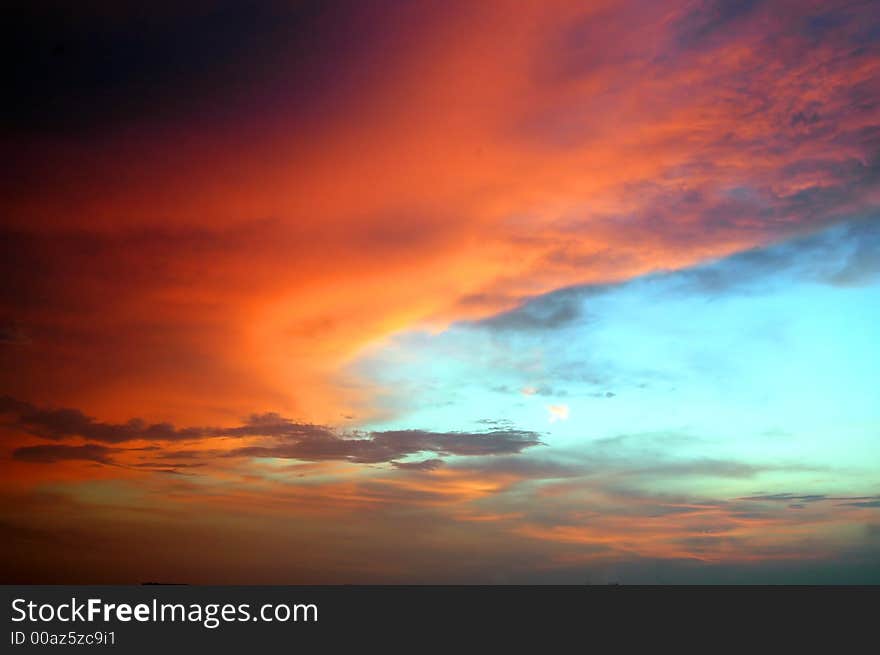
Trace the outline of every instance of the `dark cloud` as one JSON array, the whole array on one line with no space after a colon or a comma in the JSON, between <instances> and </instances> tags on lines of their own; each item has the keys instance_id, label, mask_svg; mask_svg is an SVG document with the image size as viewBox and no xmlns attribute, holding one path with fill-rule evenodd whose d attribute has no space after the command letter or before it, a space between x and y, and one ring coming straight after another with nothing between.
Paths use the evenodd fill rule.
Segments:
<instances>
[{"instance_id":1,"label":"dark cloud","mask_svg":"<svg viewBox=\"0 0 880 655\"><path fill-rule=\"evenodd\" d=\"M554 330L602 318L585 310L589 300L618 291L639 288L648 293L704 296L709 297L737 293L757 293L779 284L791 283L793 279L838 286L872 285L880 276L880 214L836 224L820 231L769 246L750 249L723 259L686 269L658 272L617 284L594 284L569 287L529 299L519 307L483 320L462 325L500 331L525 333Z\"/></svg>"},{"instance_id":2,"label":"dark cloud","mask_svg":"<svg viewBox=\"0 0 880 655\"><path fill-rule=\"evenodd\" d=\"M184 474L180 469L190 469L204 466L205 462L181 462L149 461L121 464L116 461L113 456L122 452L135 452L145 450L136 448L129 449L115 448L90 443L82 445L73 446L60 444L45 444L21 447L14 450L12 456L15 460L40 464L52 464L64 461L89 461L106 465L123 466L127 468L141 469L157 473ZM158 454L157 459L182 459L174 453Z\"/></svg>"},{"instance_id":3,"label":"dark cloud","mask_svg":"<svg viewBox=\"0 0 880 655\"><path fill-rule=\"evenodd\" d=\"M517 309L499 314L471 325L499 331L533 331L557 329L574 323L582 318L580 304L571 301L577 296L577 292L569 289L564 289L544 295L540 303L529 302Z\"/></svg>"},{"instance_id":4,"label":"dark cloud","mask_svg":"<svg viewBox=\"0 0 880 655\"><path fill-rule=\"evenodd\" d=\"M775 494L766 494L743 497L738 500L754 501L789 502L806 503L824 501L829 499L828 495L822 494L798 495L790 493L779 493Z\"/></svg>"},{"instance_id":5,"label":"dark cloud","mask_svg":"<svg viewBox=\"0 0 880 655\"><path fill-rule=\"evenodd\" d=\"M224 437L240 437L257 436L299 438L333 438L336 434L326 427L296 422L273 413L251 415L242 425L235 427L198 427L178 428L168 423L149 423L139 418L134 418L124 423L109 423L98 421L76 409L68 408L39 408L31 404L4 395L0 400L0 413L13 416L12 425L33 435L55 440L77 437L107 443L121 443L136 440L160 441L169 442Z\"/></svg>"},{"instance_id":6,"label":"dark cloud","mask_svg":"<svg viewBox=\"0 0 880 655\"><path fill-rule=\"evenodd\" d=\"M805 504L823 502L828 501L838 503L845 506L871 508L880 506L880 496L836 496L825 494L811 494L801 495L790 493L777 493L757 495L739 498L740 501L754 501L791 503L787 507L796 508L802 508Z\"/></svg>"},{"instance_id":7,"label":"dark cloud","mask_svg":"<svg viewBox=\"0 0 880 655\"><path fill-rule=\"evenodd\" d=\"M228 457L272 457L313 461L330 460L345 460L360 463L389 463L415 453L430 452L442 455L479 456L516 454L541 443L538 433L507 427L499 427L479 432L436 432L416 429L343 434L324 426L296 422L275 413L253 414L242 425L234 427L203 427L177 428L167 423L149 424L139 418L123 423L107 423L98 421L73 408L41 409L30 404L7 396L0 398L0 414L11 416L9 425L34 435L54 440L77 437L114 444L138 440L173 442L219 438L265 437L273 440L270 444L238 448L224 453ZM73 458L74 453L100 455L105 463L111 450L100 446L89 446L90 450L76 450L87 447L39 446L46 449L30 456L26 449L22 458L31 457L30 461L51 461L51 453L57 453L57 458ZM178 459L197 458L211 453L189 450L167 454L168 458ZM49 453L38 460L41 452ZM407 468L398 461L398 468Z\"/></svg>"},{"instance_id":8,"label":"dark cloud","mask_svg":"<svg viewBox=\"0 0 880 655\"><path fill-rule=\"evenodd\" d=\"M76 446L49 444L21 447L13 451L13 457L18 460L27 462L47 464L65 461L89 461L104 464L112 463L111 455L119 450L95 444L88 444Z\"/></svg>"},{"instance_id":9,"label":"dark cloud","mask_svg":"<svg viewBox=\"0 0 880 655\"><path fill-rule=\"evenodd\" d=\"M680 18L675 26L679 45L685 48L693 48L700 47L717 36L729 36L733 27L746 18L761 4L761 0L704 0L695 5L690 11Z\"/></svg>"},{"instance_id":10,"label":"dark cloud","mask_svg":"<svg viewBox=\"0 0 880 655\"><path fill-rule=\"evenodd\" d=\"M847 506L859 507L868 508L880 508L880 498L875 498L877 499L856 502L846 503Z\"/></svg>"},{"instance_id":11,"label":"dark cloud","mask_svg":"<svg viewBox=\"0 0 880 655\"><path fill-rule=\"evenodd\" d=\"M415 471L432 471L444 465L444 460L436 458L418 461L408 462L402 462L392 461L391 463L394 467L402 470Z\"/></svg>"},{"instance_id":12,"label":"dark cloud","mask_svg":"<svg viewBox=\"0 0 880 655\"><path fill-rule=\"evenodd\" d=\"M538 396L551 397L565 397L569 394L566 390L557 388L544 384L528 389L529 391ZM520 390L521 393L527 393L523 390Z\"/></svg>"},{"instance_id":13,"label":"dark cloud","mask_svg":"<svg viewBox=\"0 0 880 655\"><path fill-rule=\"evenodd\" d=\"M215 428L207 429L206 432L214 436L246 437L251 436L267 436L310 439L333 439L338 435L332 430L323 426L295 422L276 413L252 414L242 426L231 428Z\"/></svg>"},{"instance_id":14,"label":"dark cloud","mask_svg":"<svg viewBox=\"0 0 880 655\"><path fill-rule=\"evenodd\" d=\"M555 457L540 457L532 456L526 457L498 456L490 458L475 458L456 462L451 464L455 469L477 473L490 473L511 474L529 480L548 480L570 478L586 476L596 472L595 464L591 463L588 459L580 459L562 454Z\"/></svg>"},{"instance_id":15,"label":"dark cloud","mask_svg":"<svg viewBox=\"0 0 880 655\"><path fill-rule=\"evenodd\" d=\"M174 460L195 460L209 456L214 455L216 451L207 450L188 449L184 450L176 450L169 452L157 452L153 455L156 459L165 460L169 459ZM161 447L157 447L153 449L144 449L147 450L157 450L161 451Z\"/></svg>"},{"instance_id":16,"label":"dark cloud","mask_svg":"<svg viewBox=\"0 0 880 655\"><path fill-rule=\"evenodd\" d=\"M860 238L856 240L845 264L827 278L830 283L841 286L860 286L875 283L880 275L880 221L874 221L861 226L861 231L865 234Z\"/></svg>"},{"instance_id":17,"label":"dark cloud","mask_svg":"<svg viewBox=\"0 0 880 655\"><path fill-rule=\"evenodd\" d=\"M40 409L31 404L9 397L0 397L0 415L7 414L14 416L11 425L34 435L55 440L76 437L107 443L119 443L136 440L174 441L200 438L209 435L205 429L198 428L176 429L173 425L166 423L149 424L142 420L136 418L120 424L99 422L76 409L67 408L49 409Z\"/></svg>"},{"instance_id":18,"label":"dark cloud","mask_svg":"<svg viewBox=\"0 0 880 655\"><path fill-rule=\"evenodd\" d=\"M515 427L513 423L506 419L496 419L484 418L476 421L477 424L489 426L493 429L511 428ZM505 389L506 391L510 391L510 389ZM495 390L501 391L501 389L497 389Z\"/></svg>"},{"instance_id":19,"label":"dark cloud","mask_svg":"<svg viewBox=\"0 0 880 655\"><path fill-rule=\"evenodd\" d=\"M203 462L195 463L172 462L174 463L149 461L128 465L134 468L161 469L175 469L201 467L205 465ZM167 453L168 459L173 459L174 453Z\"/></svg>"},{"instance_id":20,"label":"dark cloud","mask_svg":"<svg viewBox=\"0 0 880 655\"><path fill-rule=\"evenodd\" d=\"M880 272L880 258L876 255L880 245L880 217L871 217L846 222L812 234L767 247L752 249L710 264L656 276L656 282L667 281L669 290L676 293L687 293L711 296L722 294L755 292L777 283L783 283L795 279L831 285L855 285L872 283Z\"/></svg>"},{"instance_id":21,"label":"dark cloud","mask_svg":"<svg viewBox=\"0 0 880 655\"><path fill-rule=\"evenodd\" d=\"M511 429L480 432L435 432L420 430L406 430L374 432L358 437L348 437L331 433L315 435L302 435L268 446L253 446L236 449L229 452L227 457L264 457L297 459L310 461L331 460L345 460L358 463L381 463L392 462L408 455L424 452L431 452L442 455L477 456L514 454L542 443L537 433Z\"/></svg>"}]
</instances>

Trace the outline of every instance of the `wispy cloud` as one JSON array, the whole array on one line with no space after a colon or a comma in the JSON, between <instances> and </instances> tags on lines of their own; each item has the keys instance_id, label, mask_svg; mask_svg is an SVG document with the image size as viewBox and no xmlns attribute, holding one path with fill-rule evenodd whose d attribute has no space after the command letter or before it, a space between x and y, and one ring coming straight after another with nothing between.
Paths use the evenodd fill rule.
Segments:
<instances>
[{"instance_id":1,"label":"wispy cloud","mask_svg":"<svg viewBox=\"0 0 880 655\"><path fill-rule=\"evenodd\" d=\"M413 466L395 461L408 455L429 452L440 455L475 456L515 454L541 444L540 436L534 432L509 428L499 428L478 432L449 431L441 432L416 429L341 433L329 427L298 423L274 413L252 415L242 425L231 427L208 427L176 428L170 424L149 424L139 419L117 424L97 421L72 408L39 409L29 403L7 397L0 399L0 413L12 417L6 425L46 439L61 440L75 437L115 444L137 441L162 442L200 442L207 440L264 437L270 442L224 450L224 457L257 457L294 459L310 461L341 460L359 463L394 463L399 469ZM92 444L82 446L51 445L22 447L13 452L16 458L26 461L48 463L81 458L108 464L111 454L120 450Z\"/></svg>"}]
</instances>

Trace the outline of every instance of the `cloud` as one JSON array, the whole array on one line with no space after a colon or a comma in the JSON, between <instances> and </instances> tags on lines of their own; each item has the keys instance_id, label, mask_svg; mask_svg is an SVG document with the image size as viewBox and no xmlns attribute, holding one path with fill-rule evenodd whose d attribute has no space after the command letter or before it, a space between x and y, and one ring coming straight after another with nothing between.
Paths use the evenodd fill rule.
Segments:
<instances>
[{"instance_id":1,"label":"cloud","mask_svg":"<svg viewBox=\"0 0 880 655\"><path fill-rule=\"evenodd\" d=\"M733 458L726 459L698 456L701 439L678 433L644 433L589 440L577 446L553 447L521 457L471 458L449 463L450 468L469 471L475 474L486 473L514 476L523 480L563 481L558 490L568 489L574 491L588 489L619 493L647 485L698 478L736 480L747 480L768 473L816 472L817 468L796 463L778 462L755 463ZM839 500L868 500L873 497L831 497L822 495L769 494L738 498L737 501L750 502L763 501L797 503L830 499Z\"/></svg>"},{"instance_id":2,"label":"cloud","mask_svg":"<svg viewBox=\"0 0 880 655\"><path fill-rule=\"evenodd\" d=\"M123 423L107 423L98 421L73 408L40 409L29 403L9 397L0 397L0 414L12 415L11 426L44 438L58 440L76 437L113 444L142 440L164 442L196 441L220 438L264 437L273 441L269 444L247 446L224 452L225 457L270 457L313 461L342 460L360 463L389 463L411 454L431 452L441 455L475 456L515 454L542 443L537 433L508 427L499 427L479 432L440 432L416 429L366 432L340 433L329 427L295 422L276 413L253 414L241 426L176 428L168 423L149 424L139 418ZM25 449L22 458L49 463L52 457L83 459L82 455L100 456L104 462L112 449L90 445L88 447L46 446L30 455ZM168 457L181 459L195 453L191 451L167 453ZM397 468L407 468L398 461Z\"/></svg>"},{"instance_id":3,"label":"cloud","mask_svg":"<svg viewBox=\"0 0 880 655\"><path fill-rule=\"evenodd\" d=\"M193 428L178 430L168 423L149 424L140 419L135 418L121 424L100 422L75 409L68 408L50 409L40 409L31 404L9 397L0 397L0 414L10 414L14 417L12 425L37 436L55 440L76 437L107 443L119 443L135 440L172 441L201 438L208 435L209 431L199 428Z\"/></svg>"},{"instance_id":4,"label":"cloud","mask_svg":"<svg viewBox=\"0 0 880 655\"><path fill-rule=\"evenodd\" d=\"M750 292L792 279L829 285L850 286L873 283L880 272L880 259L876 254L880 246L880 215L844 222L812 234L767 247L751 249L714 263L666 274L674 291L682 293L693 293L710 296L728 293Z\"/></svg>"},{"instance_id":5,"label":"cloud","mask_svg":"<svg viewBox=\"0 0 880 655\"><path fill-rule=\"evenodd\" d=\"M447 581L456 569L487 577L516 561L531 572L620 544L620 558L707 555L702 529L752 521L747 541L718 543L719 554L775 555L759 538L797 545L850 535L846 523L875 510L842 505L875 500L737 500L734 515L618 493L641 485L743 495L796 468L768 461L780 449L746 444L752 412L715 413L711 404L691 403L675 371L665 380L647 368L654 342L625 345L567 338L611 317L602 295L641 285L622 330L665 331L639 313L675 294L703 298L752 293L799 278L843 286L873 283L878 275L878 18L874 3L696 1L536 2L486 3L464 10L450 3L299 3L282 6L177 6L144 19L143 12L91 3L79 12L17 9L11 12L4 137L9 162L2 184L0 325L19 322L39 347L22 347L15 331L0 331L0 390L14 396L52 398L54 409L3 398L1 422L48 442L15 451L20 462L124 462L130 469L87 466L68 489L92 502L149 503L182 519L165 525L135 522L132 510L83 520L56 501L28 514L42 527L69 523L88 533L100 577L145 566L187 569L218 582L233 576L302 581L304 576L419 576ZM565 400L595 434L561 435L587 443L597 435L691 423L690 407L735 434L728 450L622 441L586 446L578 457L562 456L513 424L484 424L473 432L453 432L454 405L416 425L434 430L347 432L334 426L341 415L386 419L385 393L411 394L412 406L428 407L447 390L473 401L474 413L542 421L519 407ZM473 367L442 388L437 366L422 366L439 384L419 386L400 368L387 368L396 385L338 374L366 346L427 321L440 328L467 319L480 348L448 349L436 361L459 357ZM532 514L580 530L559 533L568 551L486 534L438 513L400 521L399 504L414 514L445 496ZM90 484L100 476L135 477L134 470L187 471L203 463L201 484L140 473L129 494ZM836 406L843 417L871 426L836 401L866 393L861 382L832 374L842 393L782 407ZM309 458L337 485L295 484L298 464L243 460L250 456ZM509 394L478 403L479 366L500 374ZM29 487L68 472L7 462ZM45 557L42 568L85 579L88 562ZM300 512L329 513L366 503L375 511L303 524ZM689 363L710 368L713 353L674 335ZM833 522L785 533L789 521L822 511ZM752 372L753 360L713 331L713 343ZM32 554L13 542L0 558L13 571ZM563 384L569 395L524 400L516 394L527 383L541 394ZM125 406L145 417L181 416L172 423L114 419ZM509 370L500 346L523 335ZM713 381L734 386L740 378L712 365ZM120 443L160 448L143 454L112 452ZM593 402L590 395L610 388L621 394L615 401ZM681 311L675 327L706 328ZM655 518L704 513L690 524ZM255 407L280 409L235 422ZM741 257L693 267L756 246ZM573 483L567 488L539 483L544 477ZM383 463L352 472L346 462ZM843 453L844 435L827 448ZM843 220L838 230L809 235Z\"/></svg>"},{"instance_id":6,"label":"cloud","mask_svg":"<svg viewBox=\"0 0 880 655\"><path fill-rule=\"evenodd\" d=\"M406 462L391 461L391 464L397 469L413 471L431 471L435 470L444 464L444 460L437 458L418 461Z\"/></svg>"},{"instance_id":7,"label":"cloud","mask_svg":"<svg viewBox=\"0 0 880 655\"><path fill-rule=\"evenodd\" d=\"M702 0L678 19L674 26L679 44L685 48L696 48L701 47L718 35L730 37L735 26L741 23L762 4L761 0Z\"/></svg>"},{"instance_id":8,"label":"cloud","mask_svg":"<svg viewBox=\"0 0 880 655\"><path fill-rule=\"evenodd\" d=\"M28 462L46 464L56 463L64 461L89 461L104 464L112 464L111 455L119 450L95 444L87 444L78 446L60 445L37 445L18 448L13 451L13 457L18 460Z\"/></svg>"},{"instance_id":9,"label":"cloud","mask_svg":"<svg viewBox=\"0 0 880 655\"><path fill-rule=\"evenodd\" d=\"M250 446L229 451L228 457L263 457L296 459L312 461L329 460L345 460L357 463L383 463L392 462L407 455L423 452L431 452L442 455L477 456L514 454L542 443L538 434L534 432L510 429L501 429L482 432L435 432L420 430L404 430L372 432L360 437L346 437L339 435L303 436L269 446Z\"/></svg>"},{"instance_id":10,"label":"cloud","mask_svg":"<svg viewBox=\"0 0 880 655\"><path fill-rule=\"evenodd\" d=\"M502 313L479 322L478 326L491 330L502 331L534 331L558 329L574 323L581 318L581 310L580 306L570 302L565 291L545 295L545 302L538 304L526 304L519 311Z\"/></svg>"},{"instance_id":11,"label":"cloud","mask_svg":"<svg viewBox=\"0 0 880 655\"><path fill-rule=\"evenodd\" d=\"M332 438L335 433L329 428L312 424L295 422L276 413L254 414L247 418L242 425L233 427L197 427L177 428L169 423L149 423L139 418L134 418L124 423L110 423L98 421L73 408L39 408L31 404L8 396L0 397L0 414L13 415L12 425L36 436L55 440L77 437L107 443L120 443L137 440L171 442L226 437L272 436L292 438Z\"/></svg>"},{"instance_id":12,"label":"cloud","mask_svg":"<svg viewBox=\"0 0 880 655\"><path fill-rule=\"evenodd\" d=\"M873 508L880 508L880 498L876 498L876 499L858 502L846 503L846 505L854 507Z\"/></svg>"},{"instance_id":13,"label":"cloud","mask_svg":"<svg viewBox=\"0 0 880 655\"><path fill-rule=\"evenodd\" d=\"M798 495L790 493L778 493L776 494L768 494L749 496L740 498L739 500L754 501L789 502L808 503L824 501L830 498L824 494L818 494Z\"/></svg>"},{"instance_id":14,"label":"cloud","mask_svg":"<svg viewBox=\"0 0 880 655\"><path fill-rule=\"evenodd\" d=\"M171 469L175 470L180 469L194 468L206 466L204 462L195 463L150 461L133 463L128 465L135 468L158 469L166 470ZM174 459L174 453L165 453L168 459Z\"/></svg>"},{"instance_id":15,"label":"cloud","mask_svg":"<svg viewBox=\"0 0 880 655\"><path fill-rule=\"evenodd\" d=\"M264 393L272 405L324 424L343 413L369 414L371 397L357 398L329 372L368 342L424 319L445 322L485 316L543 292L589 281L617 281L655 270L692 264L876 208L876 49L869 38L878 21L870 7L762 6L687 2L565 8L537 3L516 13L489 2L472 22L415 2L407 11L385 6L393 20L355 20L361 10L329 11L325 22L279 8L260 10L175 9L144 23L126 9L105 20L96 5L77 18L48 12L14 11L12 96L13 166L3 209L12 223L2 236L2 319L19 318L42 347L1 368L5 391L25 394L12 371L25 366L31 385L64 403L82 393L97 398L110 378L127 389L132 405L154 413L185 396L202 408L222 394L224 407ZM583 322L582 306L561 301L490 319L487 329L542 332ZM194 23L212 26L210 39L189 36ZM130 52L102 74L109 53ZM411 284L414 268L425 272L422 289ZM352 105L365 108L356 124L346 113ZM137 101L146 91L162 111ZM508 34L522 34L523 40L511 49ZM408 39L383 38L401 28ZM218 76L203 76L208 62Z\"/></svg>"},{"instance_id":16,"label":"cloud","mask_svg":"<svg viewBox=\"0 0 880 655\"><path fill-rule=\"evenodd\" d=\"M792 502L788 506L792 508L800 508L809 503L832 502L837 503L843 506L867 508L880 507L880 496L837 496L825 494L807 494L801 495L790 493L778 493L749 496L740 498L737 500L746 501L783 502L787 503Z\"/></svg>"},{"instance_id":17,"label":"cloud","mask_svg":"<svg viewBox=\"0 0 880 655\"><path fill-rule=\"evenodd\" d=\"M595 311L588 314L585 309L591 300L636 288L658 296L666 294L712 297L728 294L751 294L796 280L835 286L856 286L874 284L880 277L880 214L845 221L815 232L770 245L748 249L719 260L677 270L656 272L619 283L578 285L527 299L522 305L487 319L463 324L462 326L504 332L532 333L556 330L570 326L579 328L601 320L602 316Z\"/></svg>"}]
</instances>

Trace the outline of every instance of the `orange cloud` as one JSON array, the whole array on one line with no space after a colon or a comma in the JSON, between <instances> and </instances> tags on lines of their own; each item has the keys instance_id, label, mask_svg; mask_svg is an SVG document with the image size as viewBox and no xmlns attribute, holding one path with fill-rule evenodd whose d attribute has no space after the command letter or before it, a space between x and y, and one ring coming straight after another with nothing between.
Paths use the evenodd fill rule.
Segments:
<instances>
[{"instance_id":1,"label":"orange cloud","mask_svg":"<svg viewBox=\"0 0 880 655\"><path fill-rule=\"evenodd\" d=\"M3 355L28 369L26 375L2 380L17 395L82 405L106 415L134 405L157 419L218 419L218 404L234 415L258 403L320 422L341 423L341 415L371 416L370 390L340 376L340 367L369 343L414 324L485 315L516 303L523 297L573 283L621 279L651 270L684 266L816 225L876 201L876 188L859 182L858 163L871 156L866 139L877 113L856 103L876 81L878 58L844 49L858 27L854 16L838 37L813 44L799 21L782 10L764 7L732 20L722 34L709 34L684 6L644 4L584 7L579 3L484 3L434 15L404 12L420 37L405 40L406 56L390 57L346 98L347 107L316 122L298 122L299 111L271 78L260 81L281 100L248 120L138 121L77 142L45 136L22 144L22 174L39 175L39 183L3 199L23 294L46 299L39 307L5 306L42 346ZM803 206L799 199L811 192L821 201ZM274 66L290 61L282 51Z\"/></svg>"}]
</instances>

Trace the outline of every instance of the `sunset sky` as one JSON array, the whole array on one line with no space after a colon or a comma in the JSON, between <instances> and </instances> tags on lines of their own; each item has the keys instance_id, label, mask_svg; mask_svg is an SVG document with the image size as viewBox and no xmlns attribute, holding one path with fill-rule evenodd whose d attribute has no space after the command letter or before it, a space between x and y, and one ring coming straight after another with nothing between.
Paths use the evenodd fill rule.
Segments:
<instances>
[{"instance_id":1,"label":"sunset sky","mask_svg":"<svg viewBox=\"0 0 880 655\"><path fill-rule=\"evenodd\" d=\"M89 0L75 3L17 2L4 17L0 208L0 582L375 583L880 583L880 2L791 0L578 1L564 0L124 3Z\"/></svg>"}]
</instances>

